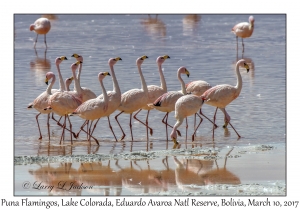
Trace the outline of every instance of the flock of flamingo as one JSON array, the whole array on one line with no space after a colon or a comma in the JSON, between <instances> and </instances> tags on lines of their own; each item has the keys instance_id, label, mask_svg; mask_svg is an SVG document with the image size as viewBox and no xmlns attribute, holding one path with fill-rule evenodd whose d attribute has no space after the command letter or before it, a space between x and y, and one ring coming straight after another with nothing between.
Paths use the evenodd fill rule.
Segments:
<instances>
[{"instance_id":1,"label":"flock of flamingo","mask_svg":"<svg viewBox=\"0 0 300 210\"><path fill-rule=\"evenodd\" d=\"M245 60L241 59L237 61L235 69L238 83L234 86L226 84L217 85L213 87L205 81L199 80L185 84L181 76L183 73L189 77L190 73L185 66L180 67L177 72L177 77L181 85L181 91L168 91L162 68L162 64L171 57L167 55L159 56L156 60L160 77L161 86L153 85L147 85L142 72L141 66L148 57L144 55L136 59L136 63L140 77L142 88L132 89L122 93L114 70L114 66L117 62L123 60L119 57L111 58L108 61L110 72L99 72L98 77L102 91L102 94L98 96L91 90L80 85L80 78L83 62L84 64L82 55L74 54L72 55L76 60L71 66L72 74L72 78L67 78L65 82L62 77L59 66L64 60L68 60L66 56L56 57L55 62L59 79L59 89L52 89L56 79L55 73L51 72L46 73L45 82L48 86L46 90L37 97L33 102L29 104L28 108L33 108L40 112L36 116L40 137L42 139L38 118L42 114L48 114L47 124L49 141L50 141L50 115L52 112L52 119L56 121L58 125L63 128L60 143L64 140L65 130L69 131L71 135L71 144L73 144L72 139L78 137L81 130L87 134L87 139L91 144L91 137L99 145L98 139L92 136L99 120L103 117L107 117L110 129L116 141L118 140L112 128L110 120L110 115L118 110L120 112L114 117L121 130L123 135L119 140L123 140L126 135L123 130L118 120L119 115L124 114L130 114L130 122L131 138L133 142L132 123L132 114L134 114L133 118L142 124L147 128L147 140L148 138L148 129L152 136L153 130L148 124L149 111L154 109L167 113L162 120L166 127L166 134L168 140L168 127L173 128L170 136L174 143L174 147L178 146L177 135L181 136L180 130L177 130L185 118L193 115L199 117L200 121L195 130L192 136L193 141L196 132L203 120L200 115L204 116L207 119L213 124L212 135L214 139L214 129L218 126L215 124L217 109L220 109L224 114L224 129L229 124L234 130L239 138L241 137L230 122L230 116L224 108L240 95L242 87L242 78L239 69L241 66L249 71L249 67ZM243 52L244 48L243 38L251 37L254 29L254 19L251 15L248 22L244 22L237 24L231 30L236 36L237 49L238 47L238 36L242 39ZM47 49L46 35L50 30L51 26L50 21L46 18L40 18L30 25L30 30L35 31L37 35L34 44L35 49L39 34L44 35L44 41ZM75 115L85 120L78 133L74 133L72 129L72 124L69 117L71 115ZM201 110L202 104L207 104L216 107L213 121L204 115ZM103 82L107 75L112 77L113 87L113 91L106 91ZM168 117L169 113L175 111L176 122L174 126L168 125ZM146 122L144 122L137 118L141 110L147 110ZM70 90L69 86L74 79L74 90ZM53 113L60 116L59 120L55 119ZM64 123L60 123L61 117L64 117ZM65 125L69 122L69 128Z\"/></svg>"}]
</instances>

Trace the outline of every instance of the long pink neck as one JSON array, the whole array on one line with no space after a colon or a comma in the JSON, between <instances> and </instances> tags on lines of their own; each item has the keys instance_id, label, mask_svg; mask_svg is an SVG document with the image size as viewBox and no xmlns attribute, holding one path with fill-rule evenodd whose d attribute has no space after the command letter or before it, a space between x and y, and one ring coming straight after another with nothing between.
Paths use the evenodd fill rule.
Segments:
<instances>
[{"instance_id":1,"label":"long pink neck","mask_svg":"<svg viewBox=\"0 0 300 210\"><path fill-rule=\"evenodd\" d=\"M81 75L81 70L82 70L82 63L79 64L79 69L77 74L77 79L79 84L80 84L80 75ZM75 87L75 88L77 88ZM76 89L75 90L76 90Z\"/></svg>"},{"instance_id":2,"label":"long pink neck","mask_svg":"<svg viewBox=\"0 0 300 210\"><path fill-rule=\"evenodd\" d=\"M181 74L179 70L177 73L177 77L181 84L181 89L183 94L186 95L187 94L185 84L182 78L181 79Z\"/></svg>"},{"instance_id":3,"label":"long pink neck","mask_svg":"<svg viewBox=\"0 0 300 210\"><path fill-rule=\"evenodd\" d=\"M51 95L51 90L54 84L56 79L55 75L53 75L51 83L49 84L46 90L47 94L50 95Z\"/></svg>"},{"instance_id":4,"label":"long pink neck","mask_svg":"<svg viewBox=\"0 0 300 210\"><path fill-rule=\"evenodd\" d=\"M65 85L61 74L59 64L56 64L58 72L59 78L59 82L60 90L62 91L66 91Z\"/></svg>"},{"instance_id":5,"label":"long pink neck","mask_svg":"<svg viewBox=\"0 0 300 210\"><path fill-rule=\"evenodd\" d=\"M138 70L139 72L142 85L142 88L146 95L148 95L148 90L144 77L142 73L141 66L142 65L138 65Z\"/></svg>"},{"instance_id":6,"label":"long pink neck","mask_svg":"<svg viewBox=\"0 0 300 210\"><path fill-rule=\"evenodd\" d=\"M81 89L80 85L76 76L76 72L75 74L76 69L73 70L72 68L72 75L74 79L74 81L75 91L80 95L82 93L82 89Z\"/></svg>"},{"instance_id":7,"label":"long pink neck","mask_svg":"<svg viewBox=\"0 0 300 210\"><path fill-rule=\"evenodd\" d=\"M113 91L119 94L121 94L121 93L116 77L114 71L113 65L110 65L111 74L113 82Z\"/></svg>"},{"instance_id":8,"label":"long pink neck","mask_svg":"<svg viewBox=\"0 0 300 210\"><path fill-rule=\"evenodd\" d=\"M161 64L158 64L158 68L160 76L161 86L162 89L166 92L167 92L167 87L166 83L162 69L162 68Z\"/></svg>"},{"instance_id":9,"label":"long pink neck","mask_svg":"<svg viewBox=\"0 0 300 210\"><path fill-rule=\"evenodd\" d=\"M236 63L236 68L235 68L237 79L237 83L235 87L236 88L238 93L240 93L242 88L242 78L239 70L239 66L241 62L242 62L244 61L240 61Z\"/></svg>"},{"instance_id":10,"label":"long pink neck","mask_svg":"<svg viewBox=\"0 0 300 210\"><path fill-rule=\"evenodd\" d=\"M102 89L103 98L104 102L108 102L108 96L105 88L103 84L103 82L104 81L100 80L99 79L100 85Z\"/></svg>"}]
</instances>

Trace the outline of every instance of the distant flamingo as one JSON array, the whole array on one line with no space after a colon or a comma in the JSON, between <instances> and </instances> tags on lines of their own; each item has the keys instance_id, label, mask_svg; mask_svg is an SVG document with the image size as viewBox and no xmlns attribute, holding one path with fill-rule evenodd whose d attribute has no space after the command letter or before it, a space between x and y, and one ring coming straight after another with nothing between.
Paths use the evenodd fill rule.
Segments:
<instances>
[{"instance_id":1,"label":"distant flamingo","mask_svg":"<svg viewBox=\"0 0 300 210\"><path fill-rule=\"evenodd\" d=\"M200 119L200 121L192 136L192 140L194 141L194 137L196 132L202 121L203 120L197 112L202 106L204 102L202 98L195 95L185 95L181 97L180 97L175 104L175 117L177 121L174 126L172 131L170 135L174 143L174 147L178 145L177 139L177 135L176 131L177 129L182 123L184 119L185 118L191 115L196 114Z\"/></svg>"},{"instance_id":2,"label":"distant flamingo","mask_svg":"<svg viewBox=\"0 0 300 210\"><path fill-rule=\"evenodd\" d=\"M91 128L94 120L99 119L100 119L107 110L108 106L108 98L107 93L102 81L107 75L111 76L108 72L100 72L98 75L99 82L102 89L103 98L99 98L99 97L92 99L88 100L80 105L72 114L73 115L77 115L82 118L86 120L91 120L90 128L88 129L87 130L89 136L88 141L90 142L91 135L92 135L95 128L98 122L95 124L93 129L91 132ZM96 138L95 140L98 145L99 145L99 143Z\"/></svg>"},{"instance_id":3,"label":"distant flamingo","mask_svg":"<svg viewBox=\"0 0 300 210\"><path fill-rule=\"evenodd\" d=\"M46 34L50 31L51 27L50 21L46 18L40 18L38 19L34 22L35 23L30 25L30 31L34 31L33 30L37 33L36 39L34 45L34 49L36 46L36 45L39 33L40 34L44 34L44 41L47 49L46 36Z\"/></svg>"},{"instance_id":4,"label":"distant flamingo","mask_svg":"<svg viewBox=\"0 0 300 210\"><path fill-rule=\"evenodd\" d=\"M121 141L126 136L117 118L120 114L125 113L130 114L130 127L132 140L133 142L132 126L131 121L132 117L132 113L140 109L147 104L148 98L148 90L144 77L142 73L141 66L145 59L149 58L148 57L144 55L145 56L139 57L136 61L136 62L140 76L141 83L142 85L142 89L133 89L129 90L122 94L121 99L121 103L117 110L121 111L121 112L115 116L115 118L117 122L123 133L123 136L121 137ZM134 119L135 119L150 129L150 133L152 134L152 128L148 127L147 125L136 118L138 112L134 115Z\"/></svg>"},{"instance_id":5,"label":"distant flamingo","mask_svg":"<svg viewBox=\"0 0 300 210\"><path fill-rule=\"evenodd\" d=\"M78 75L77 73L77 79L79 84L80 90L81 88L83 102L88 101L86 100L92 99L97 97L95 93L93 91L86 87L81 87L80 78L82 67L83 64L81 62L79 65ZM75 57L76 60L79 61L83 62L83 58L82 56L77 54L74 54L70 57ZM76 88L75 89L76 91Z\"/></svg>"},{"instance_id":6,"label":"distant flamingo","mask_svg":"<svg viewBox=\"0 0 300 210\"><path fill-rule=\"evenodd\" d=\"M173 128L172 126L168 124L167 119L168 121L168 114L173 111L175 110L175 104L178 99L184 95L186 95L187 94L184 81L183 80L181 77L181 74L186 74L188 78L190 74L188 70L184 67L180 67L177 72L177 77L179 81L181 84L181 92L179 91L170 91L162 95L158 98L156 100L154 103L148 104L149 107L154 108L160 111L165 112L166 112L166 114L162 120L162 122L166 125L166 129L167 141L168 139L168 135L167 126ZM179 136L181 136L181 135L178 129L177 131ZM164 121L165 119L166 117L166 121Z\"/></svg>"},{"instance_id":7,"label":"distant flamingo","mask_svg":"<svg viewBox=\"0 0 300 210\"><path fill-rule=\"evenodd\" d=\"M243 67L247 69L247 72L249 72L249 67L245 60L241 59L236 63L236 67L235 69L237 78L237 82L236 86L226 85L228 84L218 85L213 87L208 90L204 93L203 93L201 97L205 102L205 103L218 108L224 113L224 120L225 124L224 124L223 128L227 128L228 122L234 130L240 139L240 137L241 137L230 123L230 117L226 111L225 108L226 106L239 96L240 93L242 88L242 78L239 69L239 67ZM214 115L214 124L216 118L217 108ZM214 137L214 127L213 129L213 139Z\"/></svg>"},{"instance_id":8,"label":"distant flamingo","mask_svg":"<svg viewBox=\"0 0 300 210\"><path fill-rule=\"evenodd\" d=\"M103 117L106 116L108 119L109 126L114 136L116 141L117 141L117 139L115 135L111 125L109 116L120 106L121 100L121 91L119 87L118 83L114 70L113 66L120 60L123 60L119 57L115 57L117 58L110 58L108 61L109 67L110 65L110 70L112 78L113 84L113 90L111 91L107 91L108 99L108 108ZM79 133L81 130L87 133L83 128L89 121L90 120L86 120L82 126L81 125L81 129L78 133L77 135L78 137ZM100 96L98 96L99 99L103 99L104 97L102 93ZM92 135L90 136L95 139ZM97 124L97 123L98 122L94 123Z\"/></svg>"},{"instance_id":9,"label":"distant flamingo","mask_svg":"<svg viewBox=\"0 0 300 210\"><path fill-rule=\"evenodd\" d=\"M40 94L28 107L29 108L34 108L40 113L36 115L36 120L37 122L40 135L39 139L42 139L42 136L39 124L38 118L40 114L48 114L47 121L48 132L49 142L50 140L50 130L49 125L50 127L49 121L51 110L44 110L44 108L48 106L48 101L51 95L51 90L55 82L55 74L52 72L47 72L45 82L48 86L46 90L46 91ZM50 80L52 79L51 83L48 85L48 81Z\"/></svg>"},{"instance_id":10,"label":"distant flamingo","mask_svg":"<svg viewBox=\"0 0 300 210\"><path fill-rule=\"evenodd\" d=\"M60 116L64 116L65 117L63 127L60 143L64 137L64 132L66 128L66 119L68 119L70 127L71 137L71 143L73 143L72 140L72 125L68 116L68 114L72 113L82 102L81 98L80 97L80 90L77 94L75 93L70 93L73 91L65 91L65 89L59 67L58 69L60 80L60 86L61 91L59 91L53 94L50 98L48 102L48 107L45 108L45 110L49 109ZM77 81L74 69L76 70L80 62L79 61L77 62L72 64L71 67L74 80L76 86L78 86L78 81ZM59 57L58 59L57 57L56 62L57 63L61 62Z\"/></svg>"},{"instance_id":11,"label":"distant flamingo","mask_svg":"<svg viewBox=\"0 0 300 210\"><path fill-rule=\"evenodd\" d=\"M170 59L171 58L167 55L162 55L164 56L159 56L156 61L156 62L158 65L158 69L160 77L161 86L151 85L147 86L148 90L148 101L146 105L140 109L138 111L135 115L135 118L139 112L143 109L143 110L147 110L146 123L147 126L148 124L148 119L149 113L152 108L148 106L149 103L153 103L156 99L162 95L167 92L167 87L166 83L162 69L162 65L166 59ZM150 135L152 135L152 130L150 130ZM148 131L147 129L147 133L148 135Z\"/></svg>"},{"instance_id":12,"label":"distant flamingo","mask_svg":"<svg viewBox=\"0 0 300 210\"><path fill-rule=\"evenodd\" d=\"M249 22L244 22L236 24L232 29L232 31L236 36L237 50L238 48L238 38L239 36L242 40L243 51L241 52L244 52L244 47L243 38L246 38L251 37L252 34L254 29L254 21L255 21L253 16L250 16L249 18Z\"/></svg>"}]
</instances>

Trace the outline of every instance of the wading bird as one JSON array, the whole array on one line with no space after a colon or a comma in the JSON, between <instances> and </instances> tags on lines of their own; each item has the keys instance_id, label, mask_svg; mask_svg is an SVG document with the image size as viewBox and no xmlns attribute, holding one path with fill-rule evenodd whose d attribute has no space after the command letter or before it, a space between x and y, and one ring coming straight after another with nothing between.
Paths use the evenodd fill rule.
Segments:
<instances>
[{"instance_id":1,"label":"wading bird","mask_svg":"<svg viewBox=\"0 0 300 210\"><path fill-rule=\"evenodd\" d=\"M242 87L242 78L239 69L239 67L243 67L247 69L247 72L249 72L249 67L245 60L241 59L236 63L236 67L235 69L237 78L237 82L236 86L234 86L226 84L218 85L211 88L204 93L203 93L201 97L205 102L207 104L217 107L217 108L214 115L214 122L215 124L216 115L218 107L224 114L224 119L225 125L224 123L223 128L227 128L228 122L234 130L240 139L240 137L241 137L230 123L230 117L227 112L226 113L225 107L238 97L241 91ZM213 129L213 139L214 137L214 127Z\"/></svg>"},{"instance_id":2,"label":"wading bird","mask_svg":"<svg viewBox=\"0 0 300 210\"><path fill-rule=\"evenodd\" d=\"M50 21L46 18L41 18L37 19L34 23L35 24L31 24L29 29L31 30L29 31L35 31L37 35L35 40L34 47L35 49L37 41L38 37L39 34L44 35L44 41L47 49L46 36L46 34L50 31L51 27L51 25Z\"/></svg>"},{"instance_id":3,"label":"wading bird","mask_svg":"<svg viewBox=\"0 0 300 210\"><path fill-rule=\"evenodd\" d=\"M255 21L253 16L250 16L249 18L249 22L244 22L236 24L232 29L232 32L236 35L237 51L238 49L238 38L239 36L242 40L242 44L243 48L242 52L244 53L244 47L243 38L246 38L251 37L252 34L254 29L254 21Z\"/></svg>"},{"instance_id":4,"label":"wading bird","mask_svg":"<svg viewBox=\"0 0 300 210\"><path fill-rule=\"evenodd\" d=\"M126 136L123 130L118 121L117 117L123 113L130 114L130 123L129 123L131 134L132 141L133 141L132 126L131 120L132 118L132 113L140 109L144 106L145 106L148 100L148 90L144 77L142 73L141 66L145 59L149 58L148 57L144 55L144 56L140 57L136 60L136 64L138 68L138 71L140 75L141 85L142 83L142 89L133 89L129 90L122 94L121 99L121 103L117 110L122 111L114 117L123 133L123 137L122 135L121 140ZM152 128L148 127L148 125L142 122L139 119L135 118L138 112L134 115L134 119L135 119L150 129L150 133L152 133Z\"/></svg>"},{"instance_id":5,"label":"wading bird","mask_svg":"<svg viewBox=\"0 0 300 210\"><path fill-rule=\"evenodd\" d=\"M175 104L178 99L184 95L186 95L187 94L184 81L183 80L181 77L181 74L186 74L188 78L190 74L188 70L184 67L180 67L177 72L177 77L178 79L181 84L181 92L179 91L170 91L162 95L158 98L156 100L154 103L148 104L149 107L154 108L160 111L165 112L166 112L166 114L162 120L162 124L163 122L166 126L166 131L167 141L168 139L168 135L167 126L173 128L172 126L168 124L168 114L173 111L175 110ZM178 129L177 131L179 136L181 136L181 135ZM167 119L166 120L166 121L163 120Z\"/></svg>"},{"instance_id":6,"label":"wading bird","mask_svg":"<svg viewBox=\"0 0 300 210\"><path fill-rule=\"evenodd\" d=\"M87 130L88 136L88 140L90 143L90 139L98 122L101 117L103 117L108 108L108 98L107 93L102 81L107 75L111 75L107 72L99 72L98 77L100 84L102 90L103 98L96 97L96 98L88 100L84 102L73 112L72 111L72 115L77 115L82 118L86 120L90 120L91 122L90 126ZM97 123L95 124L93 129L91 130L92 125L94 120L97 120ZM98 145L99 145L99 143L96 138L95 140Z\"/></svg>"}]
</instances>

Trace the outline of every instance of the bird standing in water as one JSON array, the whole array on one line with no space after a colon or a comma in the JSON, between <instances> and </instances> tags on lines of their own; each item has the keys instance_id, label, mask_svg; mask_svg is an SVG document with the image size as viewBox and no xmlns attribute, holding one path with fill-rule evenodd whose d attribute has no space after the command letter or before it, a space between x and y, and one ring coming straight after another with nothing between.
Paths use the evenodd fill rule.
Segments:
<instances>
[{"instance_id":1,"label":"bird standing in water","mask_svg":"<svg viewBox=\"0 0 300 210\"><path fill-rule=\"evenodd\" d=\"M241 91L242 87L242 78L240 72L239 67L243 67L247 69L247 72L249 72L249 67L245 60L241 59L236 63L236 67L235 69L237 78L237 82L236 86L225 84L215 86L209 89L205 92L203 93L201 97L205 102L206 104L217 107L218 108L224 113L224 119L225 125L224 123L223 128L226 128L229 123L240 139L240 137L241 137L230 123L230 117L227 112L226 113L225 107L238 97ZM214 124L216 118L217 108L214 115ZM213 129L213 139L214 137L214 127Z\"/></svg>"},{"instance_id":2,"label":"bird standing in water","mask_svg":"<svg viewBox=\"0 0 300 210\"><path fill-rule=\"evenodd\" d=\"M238 49L238 38L239 36L242 40L242 44L243 48L242 52L244 53L244 47L243 38L246 38L251 37L252 34L254 30L254 21L255 21L253 16L250 16L249 18L249 22L244 22L236 24L232 29L232 32L236 35L237 51Z\"/></svg>"},{"instance_id":3,"label":"bird standing in water","mask_svg":"<svg viewBox=\"0 0 300 210\"><path fill-rule=\"evenodd\" d=\"M44 35L44 42L47 48L46 38L46 34L50 31L51 27L51 23L50 23L49 19L45 18L39 18L33 23L35 24L31 24L29 29L31 30L29 31L35 31L37 35L35 40L34 47L35 49L37 43L38 35Z\"/></svg>"}]
</instances>

